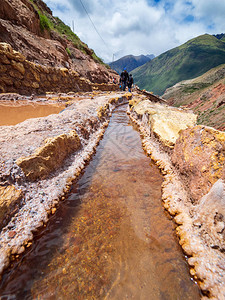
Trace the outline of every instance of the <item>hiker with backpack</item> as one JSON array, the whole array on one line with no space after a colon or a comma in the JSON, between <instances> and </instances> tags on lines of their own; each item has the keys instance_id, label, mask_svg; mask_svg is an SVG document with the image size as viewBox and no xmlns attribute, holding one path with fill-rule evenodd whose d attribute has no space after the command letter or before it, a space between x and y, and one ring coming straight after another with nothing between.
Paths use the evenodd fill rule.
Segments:
<instances>
[{"instance_id":1,"label":"hiker with backpack","mask_svg":"<svg viewBox=\"0 0 225 300\"><path fill-rule=\"evenodd\" d=\"M128 83L129 77L129 76L127 71L125 67L120 76L120 81L122 85L122 89L124 92Z\"/></svg>"},{"instance_id":2,"label":"hiker with backpack","mask_svg":"<svg viewBox=\"0 0 225 300\"><path fill-rule=\"evenodd\" d=\"M132 74L130 74L128 80L128 91L131 92L131 89L134 82L133 79Z\"/></svg>"}]
</instances>

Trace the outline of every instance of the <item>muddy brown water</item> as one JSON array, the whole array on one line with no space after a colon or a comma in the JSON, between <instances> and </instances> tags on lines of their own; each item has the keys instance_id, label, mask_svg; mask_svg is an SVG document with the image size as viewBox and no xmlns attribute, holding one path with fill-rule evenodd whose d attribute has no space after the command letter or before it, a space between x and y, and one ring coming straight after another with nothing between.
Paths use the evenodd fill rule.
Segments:
<instances>
[{"instance_id":1,"label":"muddy brown water","mask_svg":"<svg viewBox=\"0 0 225 300\"><path fill-rule=\"evenodd\" d=\"M167 213L163 209L161 201L161 189L162 177L157 168L145 154L142 149L141 142L138 132L132 127L126 114L126 106L121 106L114 114L93 158L78 181L73 185L67 199L61 203L56 213L48 223L46 228L36 237L30 250L5 273L2 280L0 292L2 299L152 299L200 299L200 291L195 282L191 280L187 264L176 237L174 224Z\"/></svg>"},{"instance_id":2,"label":"muddy brown water","mask_svg":"<svg viewBox=\"0 0 225 300\"><path fill-rule=\"evenodd\" d=\"M20 103L12 103L8 102L4 104L0 104L0 126L7 125L15 125L26 120L27 119L47 116L51 114L56 114L63 110L66 107L62 104L54 104L32 103L26 103L28 104Z\"/></svg>"}]
</instances>

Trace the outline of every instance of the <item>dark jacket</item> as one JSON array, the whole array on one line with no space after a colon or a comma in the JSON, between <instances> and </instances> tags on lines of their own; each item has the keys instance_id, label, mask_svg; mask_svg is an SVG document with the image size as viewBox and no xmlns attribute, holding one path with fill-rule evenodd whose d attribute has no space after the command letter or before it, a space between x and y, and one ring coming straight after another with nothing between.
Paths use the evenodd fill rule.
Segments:
<instances>
[{"instance_id":1,"label":"dark jacket","mask_svg":"<svg viewBox=\"0 0 225 300\"><path fill-rule=\"evenodd\" d=\"M133 78L132 75L129 75L128 84L129 89L131 87L132 87L134 80L133 82Z\"/></svg>"},{"instance_id":2,"label":"dark jacket","mask_svg":"<svg viewBox=\"0 0 225 300\"><path fill-rule=\"evenodd\" d=\"M120 76L121 82L127 83L129 79L129 76L127 71L125 69L121 74Z\"/></svg>"}]
</instances>

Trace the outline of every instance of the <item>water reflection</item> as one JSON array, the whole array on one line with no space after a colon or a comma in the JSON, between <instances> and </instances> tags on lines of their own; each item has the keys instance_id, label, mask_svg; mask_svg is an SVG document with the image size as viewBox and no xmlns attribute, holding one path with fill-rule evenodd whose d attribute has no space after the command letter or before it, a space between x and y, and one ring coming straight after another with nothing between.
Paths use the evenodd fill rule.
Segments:
<instances>
[{"instance_id":1,"label":"water reflection","mask_svg":"<svg viewBox=\"0 0 225 300\"><path fill-rule=\"evenodd\" d=\"M19 104L15 104L9 105L9 103L2 105L1 103L0 106L0 126L7 125L15 125L26 120L26 119L42 117L47 116L51 114L56 114L63 110L65 106L61 104L45 104L41 103Z\"/></svg>"}]
</instances>

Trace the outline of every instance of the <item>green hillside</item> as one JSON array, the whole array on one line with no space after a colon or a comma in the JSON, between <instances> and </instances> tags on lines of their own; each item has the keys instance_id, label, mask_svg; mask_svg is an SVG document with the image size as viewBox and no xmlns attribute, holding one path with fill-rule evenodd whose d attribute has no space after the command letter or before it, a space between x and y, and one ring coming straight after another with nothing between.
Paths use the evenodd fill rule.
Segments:
<instances>
[{"instance_id":1,"label":"green hillside","mask_svg":"<svg viewBox=\"0 0 225 300\"><path fill-rule=\"evenodd\" d=\"M145 89L153 92L156 94L162 95L167 88L183 80L190 79L201 75L211 69L225 62L225 45L224 41L218 39L214 36L206 34L191 40L180 46L166 52L162 54L133 71L135 82L141 89Z\"/></svg>"},{"instance_id":2,"label":"green hillside","mask_svg":"<svg viewBox=\"0 0 225 300\"><path fill-rule=\"evenodd\" d=\"M225 85L225 64L222 64L208 71L202 75L193 79L182 81L178 83L172 87L168 88L165 93L162 97L167 100L168 104L177 107L183 106L190 109L198 115L198 124L201 124L213 127L220 130L225 130L225 101L224 97Z\"/></svg>"},{"instance_id":3,"label":"green hillside","mask_svg":"<svg viewBox=\"0 0 225 300\"><path fill-rule=\"evenodd\" d=\"M52 16L52 12L46 4L41 0L30 0L30 1L38 15L39 15L40 24L40 28L42 33L46 30L50 32L55 31L60 35L62 39L66 38L73 43L73 45L84 53L92 57L95 61L105 65L101 59L97 56L93 50L88 47L85 43L81 41L79 37L72 31L68 25L67 25L57 17ZM70 52L69 48L65 48L68 53L70 56Z\"/></svg>"}]
</instances>

